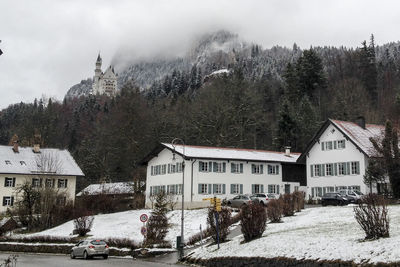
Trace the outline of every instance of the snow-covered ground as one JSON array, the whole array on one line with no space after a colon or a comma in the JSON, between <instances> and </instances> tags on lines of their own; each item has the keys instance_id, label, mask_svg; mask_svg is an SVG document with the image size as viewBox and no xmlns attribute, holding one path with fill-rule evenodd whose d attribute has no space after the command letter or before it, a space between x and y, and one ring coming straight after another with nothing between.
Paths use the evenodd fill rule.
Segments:
<instances>
[{"instance_id":1,"label":"snow-covered ground","mask_svg":"<svg viewBox=\"0 0 400 267\"><path fill-rule=\"evenodd\" d=\"M301 259L342 260L352 260L358 263L368 262L371 263L400 261L400 250L398 247L400 243L400 206L389 206L390 222L390 237L373 241L362 241L365 236L354 217L352 206L344 207L332 207L310 208L296 214L296 216L284 218L283 223L273 224L268 224L266 230L261 238L248 243L241 244L243 237L242 235L235 237L232 241L221 244L221 248L217 250L215 245L196 249L191 257L196 258L207 258L228 256L245 257L250 257L254 256L271 258L276 257L284 257Z\"/></svg>"},{"instance_id":2,"label":"snow-covered ground","mask_svg":"<svg viewBox=\"0 0 400 267\"><path fill-rule=\"evenodd\" d=\"M107 214L103 214L94 216L94 221L92 229L88 234L95 238L128 238L133 240L138 243L144 241L140 231L143 224L139 219L140 215L144 213L150 216L151 210L131 210L129 211ZM189 237L199 232L200 223L205 230L206 225L207 209L199 209L197 210L185 210L184 214L185 224L184 230L185 240L188 240ZM166 240L170 241L175 248L176 236L181 234L181 210L176 211L172 211L167 214L171 227L167 235ZM57 227L29 235L30 236L44 236L67 237L71 236L74 227L72 220Z\"/></svg>"}]
</instances>

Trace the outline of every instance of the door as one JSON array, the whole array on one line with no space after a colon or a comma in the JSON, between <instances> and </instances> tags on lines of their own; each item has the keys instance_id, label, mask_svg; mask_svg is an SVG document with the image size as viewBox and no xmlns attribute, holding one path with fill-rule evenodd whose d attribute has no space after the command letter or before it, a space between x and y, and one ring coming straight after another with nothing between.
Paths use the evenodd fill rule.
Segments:
<instances>
[{"instance_id":1,"label":"door","mask_svg":"<svg viewBox=\"0 0 400 267\"><path fill-rule=\"evenodd\" d=\"M285 194L290 194L291 190L290 189L290 184L285 184L285 189L284 187L285 191Z\"/></svg>"}]
</instances>

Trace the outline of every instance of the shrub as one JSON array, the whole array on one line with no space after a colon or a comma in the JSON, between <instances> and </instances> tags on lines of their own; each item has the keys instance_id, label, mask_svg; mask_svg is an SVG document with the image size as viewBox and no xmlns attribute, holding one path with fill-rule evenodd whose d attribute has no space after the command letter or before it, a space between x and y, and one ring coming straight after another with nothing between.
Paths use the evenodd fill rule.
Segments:
<instances>
[{"instance_id":1,"label":"shrub","mask_svg":"<svg viewBox=\"0 0 400 267\"><path fill-rule=\"evenodd\" d=\"M195 234L190 237L188 242L187 244L189 245L193 245L200 241L202 240L200 239L205 239L211 236L212 233L210 228L207 228L203 230L202 231Z\"/></svg>"},{"instance_id":2,"label":"shrub","mask_svg":"<svg viewBox=\"0 0 400 267\"><path fill-rule=\"evenodd\" d=\"M230 209L226 207L222 207L220 212L218 212L219 241L223 243L226 239L229 232L230 232L229 227L231 224L231 213ZM214 241L217 242L216 222L215 217L215 212L213 208L209 208L208 211L207 223L210 229L211 233L211 235Z\"/></svg>"},{"instance_id":3,"label":"shrub","mask_svg":"<svg viewBox=\"0 0 400 267\"><path fill-rule=\"evenodd\" d=\"M280 199L273 199L269 201L267 207L267 216L271 223L277 223L281 222L282 214L283 214L282 205L282 200Z\"/></svg>"},{"instance_id":4,"label":"shrub","mask_svg":"<svg viewBox=\"0 0 400 267\"><path fill-rule=\"evenodd\" d=\"M74 228L78 235L80 236L84 236L91 230L93 223L94 217L92 216L82 216L77 218L73 220L74 226Z\"/></svg>"},{"instance_id":5,"label":"shrub","mask_svg":"<svg viewBox=\"0 0 400 267\"><path fill-rule=\"evenodd\" d=\"M285 194L280 197L280 198L282 202L282 212L284 216L293 216L294 214L294 205L293 196L290 194Z\"/></svg>"},{"instance_id":6,"label":"shrub","mask_svg":"<svg viewBox=\"0 0 400 267\"><path fill-rule=\"evenodd\" d=\"M354 208L355 218L361 227L364 231L366 236L365 239L378 239L382 237L389 237L389 221L387 205L386 200L381 196L374 194L369 194L364 196L361 202Z\"/></svg>"},{"instance_id":7,"label":"shrub","mask_svg":"<svg viewBox=\"0 0 400 267\"><path fill-rule=\"evenodd\" d=\"M156 195L155 203L154 205L154 209L151 214L148 222L147 223L147 233L145 243L146 246L163 243L169 227L168 220L166 215L167 211L167 201L165 192L161 191L160 193Z\"/></svg>"},{"instance_id":8,"label":"shrub","mask_svg":"<svg viewBox=\"0 0 400 267\"><path fill-rule=\"evenodd\" d=\"M250 204L242 208L241 213L241 230L243 234L244 238L246 242L253 240L253 239L261 237L265 230L266 226L267 215L264 207L260 205L256 204Z\"/></svg>"},{"instance_id":9,"label":"shrub","mask_svg":"<svg viewBox=\"0 0 400 267\"><path fill-rule=\"evenodd\" d=\"M304 193L300 191L297 191L292 194L292 195L294 203L294 209L296 212L300 212L303 208L304 209L305 202Z\"/></svg>"}]
</instances>

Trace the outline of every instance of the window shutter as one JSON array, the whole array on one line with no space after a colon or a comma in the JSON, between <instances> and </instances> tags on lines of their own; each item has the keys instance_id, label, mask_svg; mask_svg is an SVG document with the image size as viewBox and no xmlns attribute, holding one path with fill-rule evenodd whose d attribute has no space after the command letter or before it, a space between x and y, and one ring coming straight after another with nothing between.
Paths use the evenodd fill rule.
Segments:
<instances>
[{"instance_id":1,"label":"window shutter","mask_svg":"<svg viewBox=\"0 0 400 267\"><path fill-rule=\"evenodd\" d=\"M261 192L259 193L264 193L264 185L261 185Z\"/></svg>"},{"instance_id":2,"label":"window shutter","mask_svg":"<svg viewBox=\"0 0 400 267\"><path fill-rule=\"evenodd\" d=\"M217 162L213 162L213 171L216 172L217 170Z\"/></svg>"},{"instance_id":3,"label":"window shutter","mask_svg":"<svg viewBox=\"0 0 400 267\"><path fill-rule=\"evenodd\" d=\"M279 175L279 167L281 166L277 165L276 168L276 174Z\"/></svg>"},{"instance_id":4,"label":"window shutter","mask_svg":"<svg viewBox=\"0 0 400 267\"><path fill-rule=\"evenodd\" d=\"M153 166L151 166L151 175L153 175Z\"/></svg>"},{"instance_id":5,"label":"window shutter","mask_svg":"<svg viewBox=\"0 0 400 267\"><path fill-rule=\"evenodd\" d=\"M243 173L243 165L244 164L240 163L240 173Z\"/></svg>"},{"instance_id":6,"label":"window shutter","mask_svg":"<svg viewBox=\"0 0 400 267\"><path fill-rule=\"evenodd\" d=\"M14 197L12 195L11 200L11 206L13 206L14 202Z\"/></svg>"},{"instance_id":7,"label":"window shutter","mask_svg":"<svg viewBox=\"0 0 400 267\"><path fill-rule=\"evenodd\" d=\"M359 174L360 174L360 162L356 162L356 173Z\"/></svg>"},{"instance_id":8,"label":"window shutter","mask_svg":"<svg viewBox=\"0 0 400 267\"><path fill-rule=\"evenodd\" d=\"M336 163L334 163L334 175L337 176L338 170L338 164Z\"/></svg>"},{"instance_id":9,"label":"window shutter","mask_svg":"<svg viewBox=\"0 0 400 267\"><path fill-rule=\"evenodd\" d=\"M211 194L212 190L211 192L212 188L212 184L208 184L208 194Z\"/></svg>"},{"instance_id":10,"label":"window shutter","mask_svg":"<svg viewBox=\"0 0 400 267\"><path fill-rule=\"evenodd\" d=\"M255 164L251 164L251 173L254 174L255 172Z\"/></svg>"},{"instance_id":11,"label":"window shutter","mask_svg":"<svg viewBox=\"0 0 400 267\"><path fill-rule=\"evenodd\" d=\"M39 186L42 187L42 180L44 179L40 178L40 181Z\"/></svg>"},{"instance_id":12,"label":"window shutter","mask_svg":"<svg viewBox=\"0 0 400 267\"><path fill-rule=\"evenodd\" d=\"M233 194L234 190L234 184L231 184L230 187L230 194Z\"/></svg>"},{"instance_id":13,"label":"window shutter","mask_svg":"<svg viewBox=\"0 0 400 267\"><path fill-rule=\"evenodd\" d=\"M198 194L199 194L203 193L201 191L201 184L198 184Z\"/></svg>"},{"instance_id":14,"label":"window shutter","mask_svg":"<svg viewBox=\"0 0 400 267\"><path fill-rule=\"evenodd\" d=\"M4 180L4 187L6 187L7 183L7 177L5 177Z\"/></svg>"},{"instance_id":15,"label":"window shutter","mask_svg":"<svg viewBox=\"0 0 400 267\"><path fill-rule=\"evenodd\" d=\"M334 149L337 149L337 141L334 141Z\"/></svg>"},{"instance_id":16,"label":"window shutter","mask_svg":"<svg viewBox=\"0 0 400 267\"><path fill-rule=\"evenodd\" d=\"M231 173L234 173L234 163L231 163Z\"/></svg>"},{"instance_id":17,"label":"window shutter","mask_svg":"<svg viewBox=\"0 0 400 267\"><path fill-rule=\"evenodd\" d=\"M214 184L212 185L213 189L212 187L212 193L215 194L216 192L216 186L218 185Z\"/></svg>"},{"instance_id":18,"label":"window shutter","mask_svg":"<svg viewBox=\"0 0 400 267\"><path fill-rule=\"evenodd\" d=\"M224 183L222 186L222 194L226 194L226 186Z\"/></svg>"},{"instance_id":19,"label":"window shutter","mask_svg":"<svg viewBox=\"0 0 400 267\"><path fill-rule=\"evenodd\" d=\"M321 175L321 176L325 176L325 164L321 164L321 168L320 166L322 172Z\"/></svg>"},{"instance_id":20,"label":"window shutter","mask_svg":"<svg viewBox=\"0 0 400 267\"><path fill-rule=\"evenodd\" d=\"M261 164L260 167L260 174L263 174L263 164Z\"/></svg>"},{"instance_id":21,"label":"window shutter","mask_svg":"<svg viewBox=\"0 0 400 267\"><path fill-rule=\"evenodd\" d=\"M3 197L3 206L7 205L6 204L6 197Z\"/></svg>"},{"instance_id":22,"label":"window shutter","mask_svg":"<svg viewBox=\"0 0 400 267\"><path fill-rule=\"evenodd\" d=\"M314 177L314 173L313 166L315 165L310 165L310 169L311 177Z\"/></svg>"},{"instance_id":23,"label":"window shutter","mask_svg":"<svg viewBox=\"0 0 400 267\"><path fill-rule=\"evenodd\" d=\"M280 185L276 185L276 190L277 188L276 193L279 194L280 194Z\"/></svg>"},{"instance_id":24,"label":"window shutter","mask_svg":"<svg viewBox=\"0 0 400 267\"><path fill-rule=\"evenodd\" d=\"M208 172L212 172L213 171L212 168L212 164L214 163L210 162L209 163L209 167L208 165L209 169L208 167Z\"/></svg>"},{"instance_id":25,"label":"window shutter","mask_svg":"<svg viewBox=\"0 0 400 267\"><path fill-rule=\"evenodd\" d=\"M347 175L349 175L351 171L350 168L350 162L347 162L346 165L347 173L346 171Z\"/></svg>"},{"instance_id":26,"label":"window shutter","mask_svg":"<svg viewBox=\"0 0 400 267\"><path fill-rule=\"evenodd\" d=\"M325 149L324 144L325 146L325 142L321 142L321 148L323 152Z\"/></svg>"},{"instance_id":27,"label":"window shutter","mask_svg":"<svg viewBox=\"0 0 400 267\"><path fill-rule=\"evenodd\" d=\"M346 146L346 142L347 141L343 140L343 148L347 147Z\"/></svg>"},{"instance_id":28,"label":"window shutter","mask_svg":"<svg viewBox=\"0 0 400 267\"><path fill-rule=\"evenodd\" d=\"M243 184L240 184L240 194L243 194Z\"/></svg>"},{"instance_id":29,"label":"window shutter","mask_svg":"<svg viewBox=\"0 0 400 267\"><path fill-rule=\"evenodd\" d=\"M203 162L201 161L199 161L199 172L203 171L202 170Z\"/></svg>"},{"instance_id":30,"label":"window shutter","mask_svg":"<svg viewBox=\"0 0 400 267\"><path fill-rule=\"evenodd\" d=\"M221 165L223 165L223 171L225 174L226 170L226 163L225 162Z\"/></svg>"},{"instance_id":31,"label":"window shutter","mask_svg":"<svg viewBox=\"0 0 400 267\"><path fill-rule=\"evenodd\" d=\"M256 185L252 184L252 194L256 193L255 192L255 186Z\"/></svg>"},{"instance_id":32,"label":"window shutter","mask_svg":"<svg viewBox=\"0 0 400 267\"><path fill-rule=\"evenodd\" d=\"M14 177L12 181L12 186L15 187L16 183L16 178Z\"/></svg>"},{"instance_id":33,"label":"window shutter","mask_svg":"<svg viewBox=\"0 0 400 267\"><path fill-rule=\"evenodd\" d=\"M170 185L167 185L167 192L165 193L169 194L170 192Z\"/></svg>"}]
</instances>

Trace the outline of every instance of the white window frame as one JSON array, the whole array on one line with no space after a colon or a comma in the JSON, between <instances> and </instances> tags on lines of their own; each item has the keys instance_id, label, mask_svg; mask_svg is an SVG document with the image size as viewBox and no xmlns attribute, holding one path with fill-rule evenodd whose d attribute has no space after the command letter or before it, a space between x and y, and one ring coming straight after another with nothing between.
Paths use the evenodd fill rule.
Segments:
<instances>
[{"instance_id":1,"label":"white window frame","mask_svg":"<svg viewBox=\"0 0 400 267\"><path fill-rule=\"evenodd\" d=\"M232 194L239 194L240 192L240 184L232 184L233 186L232 185L233 189L232 187L233 191L232 189Z\"/></svg>"},{"instance_id":2,"label":"white window frame","mask_svg":"<svg viewBox=\"0 0 400 267\"><path fill-rule=\"evenodd\" d=\"M210 169L209 162L204 161L201 161L199 162L200 166L199 171L202 172L210 172Z\"/></svg>"},{"instance_id":3,"label":"white window frame","mask_svg":"<svg viewBox=\"0 0 400 267\"><path fill-rule=\"evenodd\" d=\"M276 189L280 186L279 185L273 184L268 184L267 189L268 193L270 193L277 194L278 190Z\"/></svg>"},{"instance_id":4,"label":"white window frame","mask_svg":"<svg viewBox=\"0 0 400 267\"><path fill-rule=\"evenodd\" d=\"M200 184L200 189L201 187L200 194L208 194L208 184Z\"/></svg>"},{"instance_id":5,"label":"white window frame","mask_svg":"<svg viewBox=\"0 0 400 267\"><path fill-rule=\"evenodd\" d=\"M244 168L243 163L241 163L237 163L233 162L232 164L231 162L231 173L235 173L238 174L243 173L243 169ZM240 166L242 165L240 164L242 164L243 167L242 167L242 172Z\"/></svg>"},{"instance_id":6,"label":"white window frame","mask_svg":"<svg viewBox=\"0 0 400 267\"><path fill-rule=\"evenodd\" d=\"M57 183L57 187L60 188L67 188L67 185L66 180L68 179L58 179Z\"/></svg>"},{"instance_id":7,"label":"white window frame","mask_svg":"<svg viewBox=\"0 0 400 267\"><path fill-rule=\"evenodd\" d=\"M3 203L4 201L4 206L13 206L11 205L12 203L12 197L10 196L4 196L4 200Z\"/></svg>"},{"instance_id":8,"label":"white window frame","mask_svg":"<svg viewBox=\"0 0 400 267\"><path fill-rule=\"evenodd\" d=\"M251 166L252 170L252 174L262 174L263 164L252 164Z\"/></svg>"},{"instance_id":9,"label":"white window frame","mask_svg":"<svg viewBox=\"0 0 400 267\"><path fill-rule=\"evenodd\" d=\"M32 178L32 187L39 188L40 186L40 178Z\"/></svg>"},{"instance_id":10,"label":"white window frame","mask_svg":"<svg viewBox=\"0 0 400 267\"><path fill-rule=\"evenodd\" d=\"M358 163L360 162L354 161L350 163L351 173L353 175L357 175L359 174L357 170L359 170L359 167L356 166L360 164Z\"/></svg>"},{"instance_id":11,"label":"white window frame","mask_svg":"<svg viewBox=\"0 0 400 267\"><path fill-rule=\"evenodd\" d=\"M267 167L268 170L268 174L273 175L277 175L278 171L277 170L279 165L274 165L268 164Z\"/></svg>"},{"instance_id":12,"label":"white window frame","mask_svg":"<svg viewBox=\"0 0 400 267\"><path fill-rule=\"evenodd\" d=\"M338 140L337 143L337 149L344 149L345 147L345 139L341 139L343 140Z\"/></svg>"},{"instance_id":13,"label":"white window frame","mask_svg":"<svg viewBox=\"0 0 400 267\"><path fill-rule=\"evenodd\" d=\"M13 187L13 178L5 177L5 187Z\"/></svg>"},{"instance_id":14,"label":"white window frame","mask_svg":"<svg viewBox=\"0 0 400 267\"><path fill-rule=\"evenodd\" d=\"M314 167L314 176L316 177L320 177L322 173L322 171L321 164L315 164Z\"/></svg>"},{"instance_id":15,"label":"white window frame","mask_svg":"<svg viewBox=\"0 0 400 267\"><path fill-rule=\"evenodd\" d=\"M254 184L254 194L263 193L265 192L261 192L261 188L262 184Z\"/></svg>"},{"instance_id":16,"label":"white window frame","mask_svg":"<svg viewBox=\"0 0 400 267\"><path fill-rule=\"evenodd\" d=\"M328 151L329 150L333 150L333 141L326 141L325 144L325 150Z\"/></svg>"},{"instance_id":17,"label":"white window frame","mask_svg":"<svg viewBox=\"0 0 400 267\"><path fill-rule=\"evenodd\" d=\"M342 176L346 175L346 163L344 162L339 162L338 165L338 176Z\"/></svg>"},{"instance_id":18,"label":"white window frame","mask_svg":"<svg viewBox=\"0 0 400 267\"><path fill-rule=\"evenodd\" d=\"M325 166L326 172L326 176L332 176L334 175L334 171L333 168L334 170L334 165L331 163L327 163Z\"/></svg>"},{"instance_id":19,"label":"white window frame","mask_svg":"<svg viewBox=\"0 0 400 267\"><path fill-rule=\"evenodd\" d=\"M223 163L221 162L213 162L213 164L215 168L213 171L218 173L222 173L224 172L223 169Z\"/></svg>"},{"instance_id":20,"label":"white window frame","mask_svg":"<svg viewBox=\"0 0 400 267\"><path fill-rule=\"evenodd\" d=\"M215 194L223 194L223 184L214 184L215 188Z\"/></svg>"}]
</instances>

